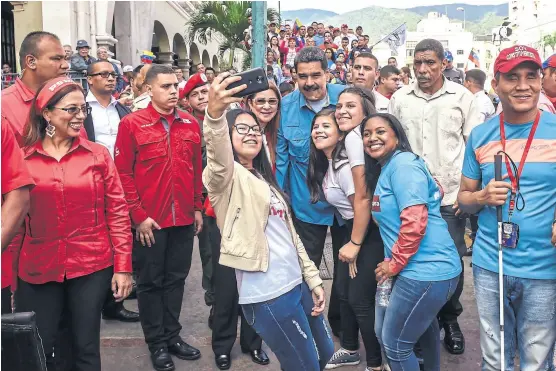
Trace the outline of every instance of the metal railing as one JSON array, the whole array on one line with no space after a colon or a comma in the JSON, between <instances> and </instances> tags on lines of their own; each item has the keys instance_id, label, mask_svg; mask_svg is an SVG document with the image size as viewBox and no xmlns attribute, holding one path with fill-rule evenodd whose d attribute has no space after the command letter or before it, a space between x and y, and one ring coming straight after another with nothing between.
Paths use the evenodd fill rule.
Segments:
<instances>
[{"instance_id":1,"label":"metal railing","mask_svg":"<svg viewBox=\"0 0 556 371\"><path fill-rule=\"evenodd\" d=\"M82 86L84 90L88 90L87 78L86 74L76 71L68 71L67 75L74 81ZM1 89L8 88L6 87L10 86L15 83L16 78L20 76L18 73L2 73L1 78Z\"/></svg>"}]
</instances>

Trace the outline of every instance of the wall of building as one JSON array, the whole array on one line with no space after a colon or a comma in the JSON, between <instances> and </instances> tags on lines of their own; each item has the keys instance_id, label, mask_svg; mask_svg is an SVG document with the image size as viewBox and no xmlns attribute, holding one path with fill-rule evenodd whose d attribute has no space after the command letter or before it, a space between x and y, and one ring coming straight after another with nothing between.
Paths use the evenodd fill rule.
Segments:
<instances>
[{"instance_id":1,"label":"wall of building","mask_svg":"<svg viewBox=\"0 0 556 371\"><path fill-rule=\"evenodd\" d=\"M100 46L105 46L115 51L115 58L121 61L123 65L129 64L135 66L141 63L140 56L144 50L151 50L153 40L160 48L159 60L164 63L173 63L173 53L178 54L178 65L186 66L189 58L204 62L207 66L218 67L218 47L221 40L217 35L204 46L196 39L191 45L187 45L184 33L186 24L195 8L195 4L191 2L161 1L96 1L39 1L11 2L14 6L15 41L18 50L23 39L29 32L40 30L52 32L60 37L62 44L71 44L74 48L78 39L86 39L91 47L91 55L96 56L96 49ZM192 49L195 55L189 54Z\"/></svg>"},{"instance_id":2,"label":"wall of building","mask_svg":"<svg viewBox=\"0 0 556 371\"><path fill-rule=\"evenodd\" d=\"M14 7L13 13L14 17L14 29L15 55L18 56L21 44L25 36L29 33L35 31L43 31L42 1L32 2L16 1L11 2ZM19 59L18 57L17 66L17 72L21 72Z\"/></svg>"}]
</instances>

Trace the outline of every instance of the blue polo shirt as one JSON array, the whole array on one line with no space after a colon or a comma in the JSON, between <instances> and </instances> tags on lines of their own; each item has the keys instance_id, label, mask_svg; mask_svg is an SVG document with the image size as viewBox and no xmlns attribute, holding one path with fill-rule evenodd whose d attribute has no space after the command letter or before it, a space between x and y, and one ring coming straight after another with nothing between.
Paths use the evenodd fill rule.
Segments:
<instances>
[{"instance_id":1,"label":"blue polo shirt","mask_svg":"<svg viewBox=\"0 0 556 371\"><path fill-rule=\"evenodd\" d=\"M556 248L551 245L551 233L556 207L556 115L543 111L530 150L521 174L520 189L525 201L525 208L521 211L515 210L511 221L519 225L520 231L519 241L515 249L504 249L503 255L504 275L529 279L556 279ZM462 173L465 177L480 181L483 189L494 177L494 155L502 149L500 137L499 114L473 129L467 142ZM473 264L492 272L498 272L498 240L496 207L485 206L480 210L478 223L479 227L474 244L473 253ZM506 151L518 167L533 122L522 124L510 124L504 123L506 139ZM509 198L503 208L503 220L507 222ZM503 162L502 173L507 174L506 166Z\"/></svg>"},{"instance_id":2,"label":"blue polo shirt","mask_svg":"<svg viewBox=\"0 0 556 371\"><path fill-rule=\"evenodd\" d=\"M372 214L379 227L380 233L383 240L385 257L392 257L392 249L399 236L401 224L400 216L402 211L409 207L417 205L426 205L428 209L428 221L425 234L421 241L417 251L410 259L399 275L416 281L441 281L451 279L458 276L461 272L461 265L459 255L449 232L447 224L440 214L440 206L441 198L440 191L422 159L410 152L401 152L397 151L381 171L372 201Z\"/></svg>"},{"instance_id":3,"label":"blue polo shirt","mask_svg":"<svg viewBox=\"0 0 556 371\"><path fill-rule=\"evenodd\" d=\"M278 184L291 197L291 205L296 217L304 222L321 225L333 225L335 209L328 203L323 201L312 204L309 190L306 181L308 166L311 135L311 123L316 113L308 106L304 96L298 89L283 99L282 103L280 124L277 136L276 159L276 176ZM329 104L322 108L335 108L340 93L345 89L344 85L327 84Z\"/></svg>"}]
</instances>

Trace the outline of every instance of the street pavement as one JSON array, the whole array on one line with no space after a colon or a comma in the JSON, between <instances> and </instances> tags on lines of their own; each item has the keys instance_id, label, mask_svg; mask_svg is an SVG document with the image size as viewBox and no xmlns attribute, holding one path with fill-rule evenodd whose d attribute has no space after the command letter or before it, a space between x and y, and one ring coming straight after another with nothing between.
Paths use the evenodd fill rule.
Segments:
<instances>
[{"instance_id":1,"label":"street pavement","mask_svg":"<svg viewBox=\"0 0 556 371\"><path fill-rule=\"evenodd\" d=\"M211 346L211 332L207 324L209 308L205 305L201 285L202 272L196 238L195 241L191 270L185 284L185 291L180 320L183 327L181 334L185 341L201 350L202 356L198 361L184 361L173 357L177 371L199 371L218 370L214 362L214 356ZM144 342L143 334L139 323L124 323L102 320L101 329L101 343L102 371L153 371L148 350ZM441 363L441 370L452 371L471 371L480 369L479 321L474 297L472 271L469 265L470 258L464 258L465 266L465 285L461 300L464 310L460 317L459 322L466 339L466 350L464 354L459 356L450 355L442 346ZM270 350L263 343L263 348L272 360L268 366L261 366L253 363L248 355L242 354L238 338L232 352L232 370L248 371L252 370L269 371L280 371L279 363ZM359 366L350 366L342 367L341 371L365 370L366 362L361 362ZM126 308L137 311L137 300L127 300L125 304ZM326 292L330 293L331 281L325 281ZM364 348L361 343L361 359L364 360ZM339 347L338 339L334 338L337 350Z\"/></svg>"}]
</instances>

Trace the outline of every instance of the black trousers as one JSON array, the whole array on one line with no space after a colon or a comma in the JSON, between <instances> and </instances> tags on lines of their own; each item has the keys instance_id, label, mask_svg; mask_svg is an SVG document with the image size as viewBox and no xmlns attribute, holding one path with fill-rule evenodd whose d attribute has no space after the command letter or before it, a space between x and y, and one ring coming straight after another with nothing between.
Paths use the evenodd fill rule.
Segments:
<instances>
[{"instance_id":1,"label":"black trousers","mask_svg":"<svg viewBox=\"0 0 556 371\"><path fill-rule=\"evenodd\" d=\"M464 238L465 232L466 219L455 216L456 215L451 205L441 207L441 214L443 218L447 223L450 234L455 244L459 254L462 268L462 272L460 276L458 284L454 293L448 302L443 306L438 315L440 327L445 324L456 323L463 310L460 300L464 285L464 266L462 258L466 252L466 247Z\"/></svg>"},{"instance_id":2,"label":"black trousers","mask_svg":"<svg viewBox=\"0 0 556 371\"><path fill-rule=\"evenodd\" d=\"M262 340L248 323L238 303L239 296L237 288L235 269L219 264L220 252L220 241L221 237L220 232L216 224L216 219L210 217L203 223L209 223L209 236L212 256L213 272L212 278L215 295L212 331L212 348L215 355L223 355L230 354L237 335L237 328L238 316L241 316L240 347L246 351L257 350L261 349L262 344Z\"/></svg>"},{"instance_id":3,"label":"black trousers","mask_svg":"<svg viewBox=\"0 0 556 371\"><path fill-rule=\"evenodd\" d=\"M202 287L205 291L204 299L207 306L211 306L214 305L214 289L212 281L213 270L212 247L213 240L211 238L211 234L214 234L213 228L218 229L215 223L211 223L211 218L214 222L214 218L207 216L203 214L203 230L198 234L199 250L202 266Z\"/></svg>"},{"instance_id":4,"label":"black trousers","mask_svg":"<svg viewBox=\"0 0 556 371\"><path fill-rule=\"evenodd\" d=\"M137 294L140 319L146 342L151 353L181 341L180 334L182 327L179 320L184 291L185 280L190 270L193 246L194 232L194 224L186 226L171 227L153 231L155 242L151 247L144 246L139 242L134 240L133 254L135 258L137 278Z\"/></svg>"},{"instance_id":5,"label":"black trousers","mask_svg":"<svg viewBox=\"0 0 556 371\"><path fill-rule=\"evenodd\" d=\"M35 311L36 315L37 326L40 334L47 361L48 370L56 370L53 353L56 347L59 325L63 317L70 323L71 333L71 342L73 346L71 371L101 371L100 346L100 317L103 304L105 300L106 289L110 284L114 268L110 267L94 273L62 282L50 282L43 284L31 284L19 279L18 288L16 292L16 311L21 312Z\"/></svg>"},{"instance_id":6,"label":"black trousers","mask_svg":"<svg viewBox=\"0 0 556 371\"><path fill-rule=\"evenodd\" d=\"M10 286L1 289L1 314L7 314L12 313L11 301L12 295Z\"/></svg>"},{"instance_id":7,"label":"black trousers","mask_svg":"<svg viewBox=\"0 0 556 371\"><path fill-rule=\"evenodd\" d=\"M328 226L308 223L301 221L294 217L294 224L297 233L301 239L309 257L319 269L323 254ZM345 243L347 232L346 226L340 226L335 217L331 230L334 267L334 281L337 276L338 258L339 251ZM330 298L328 314L328 320L334 334L339 334L341 330L341 325L340 304L334 282L333 283Z\"/></svg>"},{"instance_id":8,"label":"black trousers","mask_svg":"<svg viewBox=\"0 0 556 371\"><path fill-rule=\"evenodd\" d=\"M339 261L337 273L338 275L335 281L340 302L341 320L343 333L341 344L343 348L352 351L359 350L359 330L360 330L366 352L367 367L380 367L382 363L381 348L375 333L375 299L377 284L374 272L379 263L384 260L384 248L378 227L372 224L361 247L357 260L357 267L358 273L354 279L349 277L349 264ZM350 220L346 222L350 236L354 221ZM346 238L346 243L350 240Z\"/></svg>"}]
</instances>

